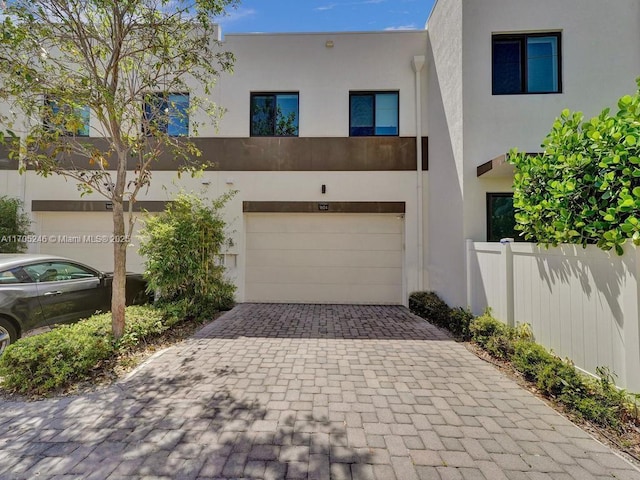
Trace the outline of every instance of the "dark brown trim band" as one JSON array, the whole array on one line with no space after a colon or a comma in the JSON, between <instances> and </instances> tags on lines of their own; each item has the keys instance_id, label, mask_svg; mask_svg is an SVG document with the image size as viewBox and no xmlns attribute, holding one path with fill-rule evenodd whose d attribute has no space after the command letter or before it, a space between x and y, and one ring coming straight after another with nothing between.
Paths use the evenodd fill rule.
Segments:
<instances>
[{"instance_id":1,"label":"dark brown trim band","mask_svg":"<svg viewBox=\"0 0 640 480\"><path fill-rule=\"evenodd\" d=\"M196 137L189 140L201 151L201 156L190 158L189 162L199 165L208 164L207 170L228 171L415 171L417 167L416 158L416 137L410 137L220 137ZM184 159L176 157L171 151L167 150L151 165L153 171L175 171L186 163ZM71 154L67 157L60 157L60 162L70 167L81 169L96 169L96 165L90 165L87 159ZM100 151L109 152L108 142L101 138L89 138L82 141L95 147ZM136 170L135 162L132 158L128 170ZM429 149L423 148L423 166ZM106 153L106 160L113 163L112 154ZM425 137L420 140L427 146Z\"/></svg>"},{"instance_id":2,"label":"dark brown trim band","mask_svg":"<svg viewBox=\"0 0 640 480\"><path fill-rule=\"evenodd\" d=\"M85 201L63 200L32 200L32 212L112 212L112 206L110 202L106 201ZM136 212L146 211L155 213L164 211L166 206L167 202L163 201L139 201L134 204L133 210ZM125 212L128 208L128 202L125 202Z\"/></svg>"},{"instance_id":3,"label":"dark brown trim band","mask_svg":"<svg viewBox=\"0 0 640 480\"><path fill-rule=\"evenodd\" d=\"M406 207L405 202L314 202L302 201L298 202L292 201L243 201L243 213L384 213L401 214L405 213Z\"/></svg>"},{"instance_id":4,"label":"dark brown trim band","mask_svg":"<svg viewBox=\"0 0 640 480\"><path fill-rule=\"evenodd\" d=\"M422 149L422 170L424 171L428 171L429 167L429 158L428 141L428 137L421 137Z\"/></svg>"}]
</instances>

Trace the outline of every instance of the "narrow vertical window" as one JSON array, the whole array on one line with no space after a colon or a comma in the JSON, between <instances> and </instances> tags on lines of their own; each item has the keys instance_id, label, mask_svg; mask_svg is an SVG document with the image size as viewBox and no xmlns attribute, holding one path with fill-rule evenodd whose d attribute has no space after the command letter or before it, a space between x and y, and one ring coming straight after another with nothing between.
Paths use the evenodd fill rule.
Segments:
<instances>
[{"instance_id":1,"label":"narrow vertical window","mask_svg":"<svg viewBox=\"0 0 640 480\"><path fill-rule=\"evenodd\" d=\"M515 213L513 205L513 193L487 193L487 241L491 242L495 242L499 241L503 238L510 238L519 239L518 233L515 229Z\"/></svg>"}]
</instances>

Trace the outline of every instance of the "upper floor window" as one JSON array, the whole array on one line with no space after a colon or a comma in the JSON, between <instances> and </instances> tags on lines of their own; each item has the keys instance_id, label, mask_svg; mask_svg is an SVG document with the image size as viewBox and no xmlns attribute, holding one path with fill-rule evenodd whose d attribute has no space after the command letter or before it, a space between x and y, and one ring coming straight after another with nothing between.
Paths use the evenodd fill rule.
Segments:
<instances>
[{"instance_id":1,"label":"upper floor window","mask_svg":"<svg viewBox=\"0 0 640 480\"><path fill-rule=\"evenodd\" d=\"M397 136L399 132L399 92L350 92L350 136Z\"/></svg>"},{"instance_id":2,"label":"upper floor window","mask_svg":"<svg viewBox=\"0 0 640 480\"><path fill-rule=\"evenodd\" d=\"M494 95L538 93L561 93L561 33L537 33L535 34L508 34L492 35L492 91Z\"/></svg>"},{"instance_id":3,"label":"upper floor window","mask_svg":"<svg viewBox=\"0 0 640 480\"><path fill-rule=\"evenodd\" d=\"M150 93L145 97L143 127L149 136L158 133L173 136L189 136L189 117L188 113L189 105L189 93Z\"/></svg>"},{"instance_id":4,"label":"upper floor window","mask_svg":"<svg viewBox=\"0 0 640 480\"><path fill-rule=\"evenodd\" d=\"M251 101L250 136L298 136L299 118L299 93L251 93Z\"/></svg>"},{"instance_id":5,"label":"upper floor window","mask_svg":"<svg viewBox=\"0 0 640 480\"><path fill-rule=\"evenodd\" d=\"M90 111L88 106L72 106L59 103L53 95L46 95L44 102L43 118L45 126L51 131L57 131L68 136L73 136L88 137L90 130Z\"/></svg>"}]
</instances>

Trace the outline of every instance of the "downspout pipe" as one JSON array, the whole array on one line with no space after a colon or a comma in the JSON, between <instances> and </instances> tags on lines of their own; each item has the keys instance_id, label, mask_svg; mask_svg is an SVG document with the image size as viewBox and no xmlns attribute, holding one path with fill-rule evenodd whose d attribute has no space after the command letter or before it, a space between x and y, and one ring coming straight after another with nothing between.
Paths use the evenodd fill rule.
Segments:
<instances>
[{"instance_id":1,"label":"downspout pipe","mask_svg":"<svg viewBox=\"0 0 640 480\"><path fill-rule=\"evenodd\" d=\"M415 73L415 117L416 131L416 156L417 164L416 168L417 176L417 245L418 251L417 274L417 290L420 291L424 290L424 226L423 203L423 186L422 153L422 116L421 73L425 64L425 56L414 56L411 62L412 67Z\"/></svg>"}]
</instances>

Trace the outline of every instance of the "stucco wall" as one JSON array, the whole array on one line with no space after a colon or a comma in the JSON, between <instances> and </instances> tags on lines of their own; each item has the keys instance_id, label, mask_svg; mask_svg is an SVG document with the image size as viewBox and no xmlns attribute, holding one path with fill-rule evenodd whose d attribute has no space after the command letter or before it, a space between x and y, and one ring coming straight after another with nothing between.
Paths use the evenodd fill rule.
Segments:
<instances>
[{"instance_id":1,"label":"stucco wall","mask_svg":"<svg viewBox=\"0 0 640 480\"><path fill-rule=\"evenodd\" d=\"M462 220L463 210L463 174L464 170L462 80L462 2L438 1L427 25L429 36L427 51L429 117L429 149L428 212L428 232L426 261L429 278L428 288L437 291L450 305L464 304L464 241Z\"/></svg>"},{"instance_id":2,"label":"stucco wall","mask_svg":"<svg viewBox=\"0 0 640 480\"><path fill-rule=\"evenodd\" d=\"M428 22L429 43L430 151L429 240L431 288L439 292L449 303L464 305L465 299L464 239L486 241L486 192L510 192L512 180L509 176L477 178L477 167L514 147L530 152L541 151L540 146L554 119L565 108L584 111L586 116L595 115L608 105L615 109L616 100L624 94L636 91L635 78L640 72L640 3L636 0L567 0L560 2L553 0L482 0L438 0ZM562 35L562 94L492 95L492 70L491 39L493 33L516 33L560 31Z\"/></svg>"},{"instance_id":3,"label":"stucco wall","mask_svg":"<svg viewBox=\"0 0 640 480\"><path fill-rule=\"evenodd\" d=\"M465 184L465 237L481 241L486 239L486 219L483 213L486 191L510 191L510 180L475 180L477 166L508 151L511 147L518 147L520 151L533 152L541 151L540 145L549 131L554 120L564 108L583 111L587 118L596 115L605 107L611 107L614 113L618 97L636 90L635 78L640 74L640 2L632 0L538 0L534 2L527 0L465 0L463 19L463 77ZM491 33L540 32L560 31L562 35L561 59L562 63L562 94L503 95L492 95L491 80Z\"/></svg>"},{"instance_id":4,"label":"stucco wall","mask_svg":"<svg viewBox=\"0 0 640 480\"><path fill-rule=\"evenodd\" d=\"M215 88L215 100L227 110L220 125L219 136L249 136L250 92L299 92L299 136L305 137L349 136L349 90L400 90L400 136L415 136L415 109L414 76L410 61L414 55L424 55L426 31L409 32L337 33L303 34L236 34L225 36L224 46L237 56L233 75L223 75ZM215 131L203 129L200 133L203 137L214 135ZM332 49L325 46L327 41L333 41Z\"/></svg>"},{"instance_id":5,"label":"stucco wall","mask_svg":"<svg viewBox=\"0 0 640 480\"><path fill-rule=\"evenodd\" d=\"M238 190L237 194L225 209L225 215L235 246L230 252L237 254L237 268L232 272L234 280L239 288L237 297L241 302L244 298L244 240L245 236L242 207L242 201L316 201L321 202L344 201L389 201L406 203L405 219L416 218L415 172L205 172L200 178L184 177L178 181L174 172L155 172L149 192L140 199L147 200L169 200L180 188L214 198L229 190ZM51 199L78 200L79 196L74 184L59 177L42 178L30 172L21 178L26 182L26 205L30 207L32 200L47 200ZM405 243L403 292L416 290L417 240L417 227L414 221L405 221ZM96 245L93 264L107 270L112 255L111 245ZM33 244L29 247L31 252L49 252L47 244ZM43 235L38 221L45 212L34 214L35 222L33 226L34 233ZM62 235L75 235L85 233L80 224L74 231L60 231L55 233ZM140 260L135 258L135 245L131 250L132 265L139 269L141 264ZM21 180L16 172L10 172L10 183ZM104 200L96 195L83 197L83 200ZM81 223L82 212L71 214ZM326 194L321 193L322 184L326 185Z\"/></svg>"}]
</instances>

